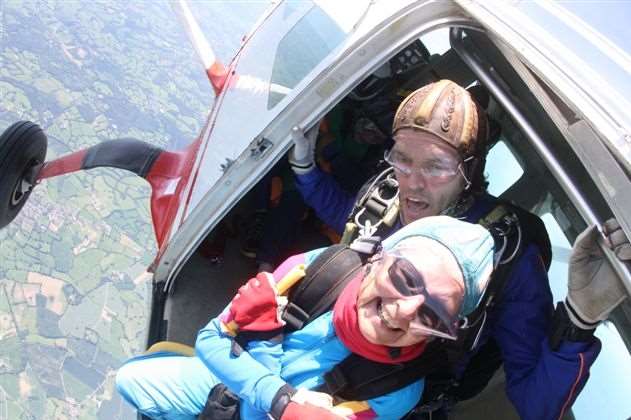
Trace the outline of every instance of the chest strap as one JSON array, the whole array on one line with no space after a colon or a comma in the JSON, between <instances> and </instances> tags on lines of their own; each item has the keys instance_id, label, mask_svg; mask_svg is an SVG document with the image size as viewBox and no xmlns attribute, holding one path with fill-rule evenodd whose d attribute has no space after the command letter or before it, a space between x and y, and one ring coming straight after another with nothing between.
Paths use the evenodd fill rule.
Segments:
<instances>
[{"instance_id":1,"label":"chest strap","mask_svg":"<svg viewBox=\"0 0 631 420\"><path fill-rule=\"evenodd\" d=\"M304 278L288 292L288 303L282 315L282 319L286 322L285 333L301 329L304 325L332 308L334 303L344 287L364 264L361 254L344 245L338 244L329 247L320 254L306 269Z\"/></svg>"},{"instance_id":2,"label":"chest strap","mask_svg":"<svg viewBox=\"0 0 631 420\"><path fill-rule=\"evenodd\" d=\"M324 375L324 383L317 387L317 391L328 393L338 400L355 401L363 401L374 398L407 386L436 371L450 369L444 349L437 340L429 344L421 356L411 361L394 364L387 364L371 361L355 354L349 356Z\"/></svg>"},{"instance_id":3,"label":"chest strap","mask_svg":"<svg viewBox=\"0 0 631 420\"><path fill-rule=\"evenodd\" d=\"M353 239L357 236L361 237L384 236L384 232L392 228L397 221L399 212L399 194L398 183L394 175L393 169L389 167L367 183L366 188L362 188L358 195L360 197L357 201L351 213L343 235L341 243L350 244Z\"/></svg>"}]
</instances>

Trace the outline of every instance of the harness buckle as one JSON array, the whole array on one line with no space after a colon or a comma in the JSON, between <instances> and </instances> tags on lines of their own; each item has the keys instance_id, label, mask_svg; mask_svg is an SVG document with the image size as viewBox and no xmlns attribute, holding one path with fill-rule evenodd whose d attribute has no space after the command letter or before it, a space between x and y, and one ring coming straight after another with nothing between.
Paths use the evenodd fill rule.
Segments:
<instances>
[{"instance_id":1,"label":"harness buckle","mask_svg":"<svg viewBox=\"0 0 631 420\"><path fill-rule=\"evenodd\" d=\"M381 238L376 236L364 237L366 236L360 236L352 242L349 246L349 248L362 254L366 255L371 256L377 253L381 248Z\"/></svg>"},{"instance_id":2,"label":"harness buckle","mask_svg":"<svg viewBox=\"0 0 631 420\"><path fill-rule=\"evenodd\" d=\"M309 318L309 314L297 305L291 302L289 302L286 306L282 314L282 319L286 322L286 326L293 330L297 330L301 329Z\"/></svg>"},{"instance_id":3,"label":"harness buckle","mask_svg":"<svg viewBox=\"0 0 631 420\"><path fill-rule=\"evenodd\" d=\"M359 203L360 210L355 215L353 220L359 228L359 237L368 237L373 236L382 225L392 226L396 220L399 208L399 194L398 183L394 177L393 170L390 168L378 176L361 199Z\"/></svg>"},{"instance_id":4,"label":"harness buckle","mask_svg":"<svg viewBox=\"0 0 631 420\"><path fill-rule=\"evenodd\" d=\"M442 391L436 396L430 400L419 405L412 411L413 413L424 414L430 414L441 409L450 410L457 402L457 398L449 392L460 384L454 379L450 379L445 381L436 381L432 383L432 386L437 386L442 388Z\"/></svg>"},{"instance_id":5,"label":"harness buckle","mask_svg":"<svg viewBox=\"0 0 631 420\"><path fill-rule=\"evenodd\" d=\"M383 219L378 221L374 226L368 216L363 224L360 220L360 218L365 212L367 207L363 207L355 216L355 223L359 228L359 237L364 238L373 236L376 232L383 222Z\"/></svg>"}]
</instances>

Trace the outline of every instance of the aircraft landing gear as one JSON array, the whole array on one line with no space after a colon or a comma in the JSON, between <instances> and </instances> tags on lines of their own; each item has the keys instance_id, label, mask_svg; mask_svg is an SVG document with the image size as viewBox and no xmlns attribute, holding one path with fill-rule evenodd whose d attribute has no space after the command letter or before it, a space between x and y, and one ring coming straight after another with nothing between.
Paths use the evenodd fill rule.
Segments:
<instances>
[{"instance_id":1,"label":"aircraft landing gear","mask_svg":"<svg viewBox=\"0 0 631 420\"><path fill-rule=\"evenodd\" d=\"M34 186L47 179L79 171L102 167L108 167L126 170L146 180L151 185L151 214L157 241L160 247L167 236L180 205L181 193L187 184L201 143L201 136L183 150L175 151L167 151L143 141L131 138L123 138L107 140L46 162L47 138L42 129L31 121L20 121L7 128L0 136L0 229L12 222L25 203Z\"/></svg>"},{"instance_id":2,"label":"aircraft landing gear","mask_svg":"<svg viewBox=\"0 0 631 420\"><path fill-rule=\"evenodd\" d=\"M47 138L42 129L36 124L29 121L18 121L5 130L0 137L0 229L11 222L17 215L25 203L33 188L38 174L41 169L45 159L47 147Z\"/></svg>"}]
</instances>

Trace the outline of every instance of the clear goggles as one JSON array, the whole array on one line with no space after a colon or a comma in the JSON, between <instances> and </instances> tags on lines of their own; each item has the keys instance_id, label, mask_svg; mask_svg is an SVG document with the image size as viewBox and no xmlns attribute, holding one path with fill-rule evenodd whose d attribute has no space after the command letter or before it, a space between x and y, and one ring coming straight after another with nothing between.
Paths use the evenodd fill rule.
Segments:
<instances>
[{"instance_id":1,"label":"clear goggles","mask_svg":"<svg viewBox=\"0 0 631 420\"><path fill-rule=\"evenodd\" d=\"M473 158L471 156L462 161L458 162L450 159L435 157L425 160L419 167L415 167L411 161L402 156L392 148L384 152L384 160L395 169L395 171L405 176L410 176L414 172L419 173L426 179L438 184L449 182L459 174L463 177L468 185L470 185L470 181L467 177L463 169L463 164Z\"/></svg>"},{"instance_id":2,"label":"clear goggles","mask_svg":"<svg viewBox=\"0 0 631 420\"><path fill-rule=\"evenodd\" d=\"M393 287L388 287L391 298L400 299L410 299L420 295L423 295L423 302L419 307L415 318L408 323L407 331L414 335L428 335L451 340L456 340L459 320L457 315L451 315L445 304L445 302L431 295L427 290L423 276L415 267L411 261L395 250L391 252L385 252L377 263L384 263L388 261L392 261L387 270L389 283Z\"/></svg>"}]
</instances>

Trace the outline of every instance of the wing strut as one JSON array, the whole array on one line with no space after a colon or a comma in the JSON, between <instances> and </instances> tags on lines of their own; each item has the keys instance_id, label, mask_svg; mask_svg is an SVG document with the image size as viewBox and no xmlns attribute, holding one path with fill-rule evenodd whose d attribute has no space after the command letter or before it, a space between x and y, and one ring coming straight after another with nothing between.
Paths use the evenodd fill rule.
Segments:
<instances>
[{"instance_id":1,"label":"wing strut","mask_svg":"<svg viewBox=\"0 0 631 420\"><path fill-rule=\"evenodd\" d=\"M185 30L198 56L201 60L206 70L207 75L215 92L216 96L220 94L224 86L227 75L227 70L221 62L216 57L209 43L200 28L188 5L187 0L173 0L171 3L173 9Z\"/></svg>"}]
</instances>

